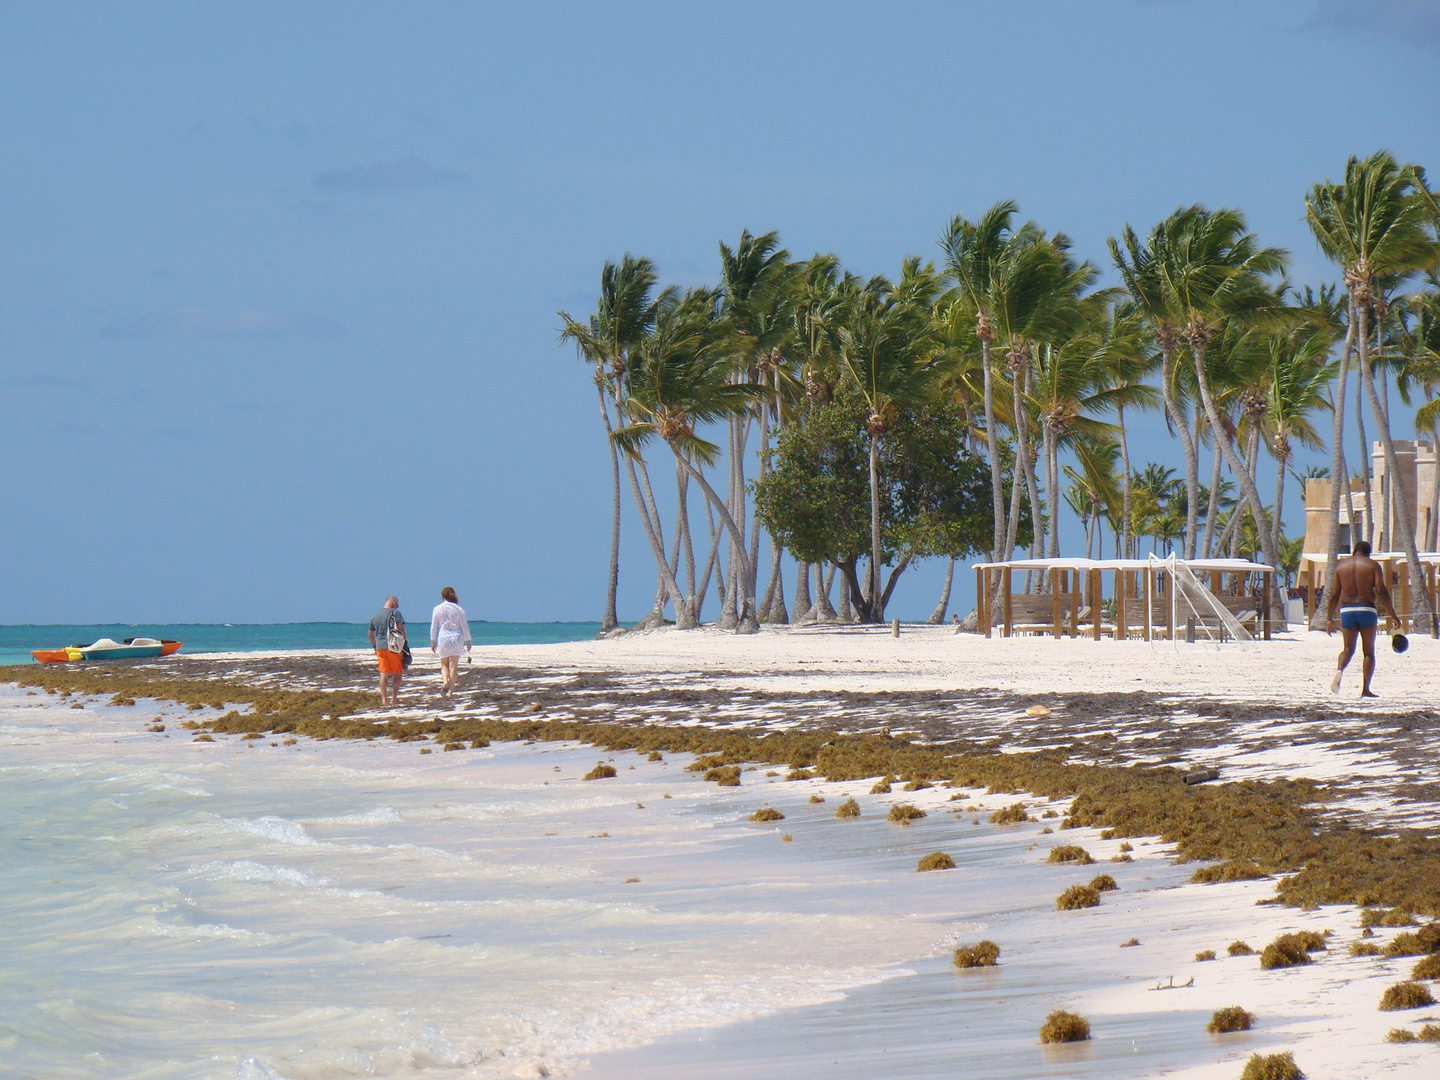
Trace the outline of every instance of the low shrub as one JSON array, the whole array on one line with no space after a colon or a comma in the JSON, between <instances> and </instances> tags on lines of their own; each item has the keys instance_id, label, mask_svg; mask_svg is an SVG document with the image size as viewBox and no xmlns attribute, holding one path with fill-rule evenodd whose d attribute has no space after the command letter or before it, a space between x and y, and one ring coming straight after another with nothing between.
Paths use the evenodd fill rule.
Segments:
<instances>
[{"instance_id":1,"label":"low shrub","mask_svg":"<svg viewBox=\"0 0 1440 1080\"><path fill-rule=\"evenodd\" d=\"M1210 1034L1221 1034L1252 1029L1254 1019L1252 1014L1240 1006L1229 1006L1215 1011L1206 1029Z\"/></svg>"},{"instance_id":2,"label":"low shrub","mask_svg":"<svg viewBox=\"0 0 1440 1080\"><path fill-rule=\"evenodd\" d=\"M1407 981L1393 985L1385 990L1379 1005L1380 1011L1398 1011L1425 1007L1435 1004L1435 1000L1429 988L1422 982Z\"/></svg>"},{"instance_id":3,"label":"low shrub","mask_svg":"<svg viewBox=\"0 0 1440 1080\"><path fill-rule=\"evenodd\" d=\"M1079 1015L1057 1009L1049 1014L1040 1029L1039 1036L1042 1044L1053 1044L1088 1040L1090 1036L1090 1026L1088 1021Z\"/></svg>"},{"instance_id":4,"label":"low shrub","mask_svg":"<svg viewBox=\"0 0 1440 1080\"><path fill-rule=\"evenodd\" d=\"M1228 947L1227 951L1230 956L1234 956L1253 955L1254 951L1247 943L1238 940L1231 943Z\"/></svg>"},{"instance_id":5,"label":"low shrub","mask_svg":"<svg viewBox=\"0 0 1440 1080\"><path fill-rule=\"evenodd\" d=\"M860 808L858 802L853 798L849 798L838 807L835 815L837 819L846 819L859 818L861 814Z\"/></svg>"},{"instance_id":6,"label":"low shrub","mask_svg":"<svg viewBox=\"0 0 1440 1080\"><path fill-rule=\"evenodd\" d=\"M1111 891L1117 891L1119 888L1118 884L1112 876L1105 873L1097 875L1090 883L1090 886L1098 892Z\"/></svg>"},{"instance_id":7,"label":"low shrub","mask_svg":"<svg viewBox=\"0 0 1440 1080\"><path fill-rule=\"evenodd\" d=\"M1090 885L1077 884L1072 886L1057 897L1056 904L1058 910L1075 910L1099 906L1100 902L1100 892Z\"/></svg>"},{"instance_id":8,"label":"low shrub","mask_svg":"<svg viewBox=\"0 0 1440 1080\"><path fill-rule=\"evenodd\" d=\"M936 852L920 858L917 867L917 872L954 869L956 864L950 855L942 852Z\"/></svg>"},{"instance_id":9,"label":"low shrub","mask_svg":"<svg viewBox=\"0 0 1440 1080\"><path fill-rule=\"evenodd\" d=\"M1095 861L1090 854L1081 846L1070 844L1063 844L1051 848L1045 860L1049 863L1069 863L1079 865L1090 865Z\"/></svg>"},{"instance_id":10,"label":"low shrub","mask_svg":"<svg viewBox=\"0 0 1440 1080\"><path fill-rule=\"evenodd\" d=\"M604 763L599 763L581 778L586 781L608 778L613 778L617 775L617 771L614 766Z\"/></svg>"},{"instance_id":11,"label":"low shrub","mask_svg":"<svg viewBox=\"0 0 1440 1080\"><path fill-rule=\"evenodd\" d=\"M752 822L766 822L783 820L785 815L773 807L766 807L755 810L750 816L748 820Z\"/></svg>"},{"instance_id":12,"label":"low shrub","mask_svg":"<svg viewBox=\"0 0 1440 1080\"><path fill-rule=\"evenodd\" d=\"M992 824L1003 825L1024 822L1031 820L1022 803L1017 802L990 814L988 819Z\"/></svg>"},{"instance_id":13,"label":"low shrub","mask_svg":"<svg viewBox=\"0 0 1440 1080\"><path fill-rule=\"evenodd\" d=\"M898 803L891 806L887 816L887 820L903 824L907 824L913 820L926 817L926 812L913 804L907 803Z\"/></svg>"},{"instance_id":14,"label":"low shrub","mask_svg":"<svg viewBox=\"0 0 1440 1080\"><path fill-rule=\"evenodd\" d=\"M1194 958L1195 962L1200 962L1213 961L1217 958L1214 950L1204 950L1197 953Z\"/></svg>"},{"instance_id":15,"label":"low shrub","mask_svg":"<svg viewBox=\"0 0 1440 1080\"><path fill-rule=\"evenodd\" d=\"M887 794L891 793L894 776L887 775L874 784L870 790L870 794Z\"/></svg>"},{"instance_id":16,"label":"low shrub","mask_svg":"<svg viewBox=\"0 0 1440 1080\"><path fill-rule=\"evenodd\" d=\"M1256 1053L1251 1056L1242 1072L1240 1080L1305 1080L1305 1075L1295 1062L1291 1051L1277 1054L1263 1055Z\"/></svg>"}]
</instances>

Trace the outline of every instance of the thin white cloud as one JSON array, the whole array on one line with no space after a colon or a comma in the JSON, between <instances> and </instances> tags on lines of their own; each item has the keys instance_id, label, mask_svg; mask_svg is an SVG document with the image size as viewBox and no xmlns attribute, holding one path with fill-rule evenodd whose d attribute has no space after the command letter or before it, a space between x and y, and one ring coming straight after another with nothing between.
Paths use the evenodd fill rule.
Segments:
<instances>
[{"instance_id":1,"label":"thin white cloud","mask_svg":"<svg viewBox=\"0 0 1440 1080\"><path fill-rule=\"evenodd\" d=\"M142 314L130 319L118 321L101 330L104 336L123 340L258 339L304 336L329 336L341 331L338 325L320 316L306 313L288 313L255 308L218 312L200 308L180 308L165 312Z\"/></svg>"},{"instance_id":2,"label":"thin white cloud","mask_svg":"<svg viewBox=\"0 0 1440 1080\"><path fill-rule=\"evenodd\" d=\"M466 174L445 168L436 168L416 156L411 156L401 160L369 165L327 169L315 175L312 182L318 190L335 193L400 191L424 187L462 183L470 179Z\"/></svg>"}]
</instances>

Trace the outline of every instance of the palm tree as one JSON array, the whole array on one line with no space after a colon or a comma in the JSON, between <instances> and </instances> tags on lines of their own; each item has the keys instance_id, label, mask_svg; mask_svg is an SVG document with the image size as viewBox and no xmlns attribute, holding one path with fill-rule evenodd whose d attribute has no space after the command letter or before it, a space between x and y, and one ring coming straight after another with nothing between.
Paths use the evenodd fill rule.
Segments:
<instances>
[{"instance_id":1,"label":"palm tree","mask_svg":"<svg viewBox=\"0 0 1440 1080\"><path fill-rule=\"evenodd\" d=\"M1407 405L1411 404L1412 387L1420 387L1427 401L1417 410L1415 421L1416 432L1430 434L1434 446L1440 448L1440 374L1440 292L1433 291L1433 286L1440 286L1440 271L1431 273L1432 291L1412 295L1406 304L1407 316L1402 345L1406 358L1406 362L1397 381L1397 387ZM1424 541L1425 551L1436 551L1440 530L1440 461L1432 472L1431 512Z\"/></svg>"},{"instance_id":2,"label":"palm tree","mask_svg":"<svg viewBox=\"0 0 1440 1080\"><path fill-rule=\"evenodd\" d=\"M1168 289L1163 268L1172 258L1170 248L1177 241L1172 234L1183 226L1187 215L1201 209L1193 206L1189 211L1181 210L1156 226L1143 243L1128 223L1122 234L1123 244L1112 237L1107 241L1111 256L1137 309L1148 322L1160 356L1160 389L1169 425L1179 434L1185 467L1184 485L1187 493L1183 557L1194 558L1197 537L1199 476L1196 436L1186 417L1187 406L1179 385L1176 358L1182 346L1181 332L1188 314L1177 305L1173 290Z\"/></svg>"},{"instance_id":3,"label":"palm tree","mask_svg":"<svg viewBox=\"0 0 1440 1080\"><path fill-rule=\"evenodd\" d=\"M1343 184L1317 183L1306 200L1308 224L1325 254L1342 267L1343 279L1349 297L1360 376L1375 419L1389 473L1397 484L1401 476L1386 411L1376 390L1371 364L1370 317L1382 322L1390 307L1385 282L1402 280L1417 272L1437 265L1437 246L1428 229L1433 200L1420 172L1414 165L1399 166L1388 152L1380 151L1363 160L1353 157L1348 160ZM1418 599L1423 627L1440 636L1424 580L1415 538L1415 512L1400 483L1396 521L1406 555L1412 595Z\"/></svg>"},{"instance_id":4,"label":"palm tree","mask_svg":"<svg viewBox=\"0 0 1440 1080\"><path fill-rule=\"evenodd\" d=\"M619 265L607 261L602 269L600 297L594 314L582 325L563 311L558 313L564 324L560 337L562 341L573 341L581 358L594 366L594 379L612 465L612 520L609 574L601 633L608 633L618 626L616 608L618 587L621 510L619 448L611 438L614 427L606 394L618 404L627 368L627 355L636 348L653 326L659 301L653 294L657 277L652 261L626 254Z\"/></svg>"},{"instance_id":5,"label":"palm tree","mask_svg":"<svg viewBox=\"0 0 1440 1080\"><path fill-rule=\"evenodd\" d=\"M1125 408L1150 409L1160 403L1161 397L1157 389L1145 381L1159 363L1159 356L1144 347L1142 339L1143 317L1132 301L1112 305L1101 332L1105 364L1098 404L1116 409L1116 427L1121 455L1122 491L1116 530L1120 543L1121 557L1134 558L1134 546L1130 528L1131 523L1132 479L1125 415Z\"/></svg>"},{"instance_id":6,"label":"palm tree","mask_svg":"<svg viewBox=\"0 0 1440 1080\"><path fill-rule=\"evenodd\" d=\"M759 630L753 592L744 587L754 580L742 532L726 503L696 465L712 465L719 457L720 447L697 434L699 425L723 421L750 408L766 387L732 378L743 361L729 321L716 315L717 297L713 290L693 289L676 298L673 294L660 303L652 333L643 341L630 379L623 409L632 422L612 436L625 452L635 453L645 441L659 436L672 450L678 474L696 482L729 536L741 584L739 633ZM675 603L677 628L697 626L702 595L691 595Z\"/></svg>"},{"instance_id":7,"label":"palm tree","mask_svg":"<svg viewBox=\"0 0 1440 1080\"><path fill-rule=\"evenodd\" d=\"M881 520L878 469L880 444L899 407L920 403L933 391L941 372L929 313L940 290L932 265L921 266L917 257L905 261L900 282L893 286L882 278L872 279L861 292L837 334L837 356L841 367L868 410L871 547L867 589L856 601L862 621L875 622L884 618L881 588Z\"/></svg>"},{"instance_id":8,"label":"palm tree","mask_svg":"<svg viewBox=\"0 0 1440 1080\"><path fill-rule=\"evenodd\" d=\"M1309 321L1284 332L1268 335L1269 374L1264 421L1277 470L1272 546L1279 552L1283 535L1283 513L1285 478L1295 443L1317 449L1322 443L1319 433L1309 419L1311 414L1328 406L1325 391L1334 378L1338 365L1329 359L1335 338L1332 328L1324 323Z\"/></svg>"},{"instance_id":9,"label":"palm tree","mask_svg":"<svg viewBox=\"0 0 1440 1080\"><path fill-rule=\"evenodd\" d=\"M1264 559L1273 566L1278 558L1269 531L1260 526L1267 518L1256 485L1223 432L1223 426L1212 385L1207 353L1210 343L1232 325L1254 325L1264 320L1276 324L1286 311L1274 292L1264 284L1263 277L1283 271L1286 254L1279 249L1259 247L1239 211L1194 206L1177 210L1163 225L1165 240L1158 257L1140 273L1115 250L1123 275L1145 279L1144 296L1160 298L1149 302L1166 316L1190 348L1196 385L1210 427L1241 490L1242 500L1260 529ZM1187 506L1187 532L1191 529L1197 508Z\"/></svg>"},{"instance_id":10,"label":"palm tree","mask_svg":"<svg viewBox=\"0 0 1440 1080\"><path fill-rule=\"evenodd\" d=\"M1014 202L1006 200L993 205L976 223L956 214L939 243L945 254L946 272L955 281L957 291L973 314L982 356L983 404L988 458L991 475L993 522L992 560L1000 560L1006 525L990 347L994 337L993 321L997 289L998 266L1009 244L1018 237L1011 229L1011 220L1018 210ZM1021 235L1033 227L1028 225L1020 230Z\"/></svg>"}]
</instances>

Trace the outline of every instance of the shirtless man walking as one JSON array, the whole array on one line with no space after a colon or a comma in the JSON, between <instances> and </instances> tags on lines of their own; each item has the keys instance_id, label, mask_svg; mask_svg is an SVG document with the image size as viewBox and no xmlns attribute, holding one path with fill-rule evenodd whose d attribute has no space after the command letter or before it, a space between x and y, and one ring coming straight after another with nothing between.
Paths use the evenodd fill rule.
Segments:
<instances>
[{"instance_id":1,"label":"shirtless man walking","mask_svg":"<svg viewBox=\"0 0 1440 1080\"><path fill-rule=\"evenodd\" d=\"M1375 666L1374 644L1378 622L1377 598L1388 613L1388 629L1395 630L1400 626L1381 565L1370 558L1371 545L1363 540L1354 544L1353 555L1338 562L1327 608L1327 635L1336 630L1336 616L1338 608L1343 645L1330 686L1331 693L1338 693L1345 668L1353 657L1357 634L1363 646L1363 682L1361 697L1377 697L1370 688Z\"/></svg>"}]
</instances>

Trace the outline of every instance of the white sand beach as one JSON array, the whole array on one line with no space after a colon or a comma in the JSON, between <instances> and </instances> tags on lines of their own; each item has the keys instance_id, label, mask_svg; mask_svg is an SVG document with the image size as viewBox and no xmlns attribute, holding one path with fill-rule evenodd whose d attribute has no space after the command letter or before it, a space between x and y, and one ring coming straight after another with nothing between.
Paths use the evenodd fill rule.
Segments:
<instances>
[{"instance_id":1,"label":"white sand beach","mask_svg":"<svg viewBox=\"0 0 1440 1080\"><path fill-rule=\"evenodd\" d=\"M781 770L754 768L735 789L702 782L679 753L659 760L556 742L422 755L413 744L269 739L191 742L178 707L64 700L0 687L0 787L12 827L0 948L16 965L0 1003L0 1046L21 1075L299 1080L352 1076L839 1077L1236 1077L1250 1053L1290 1050L1309 1077L1435 1076L1440 1046L1385 1042L1388 1029L1440 1022L1440 1006L1394 1013L1376 1009L1384 988L1405 978L1415 959L1348 956L1361 931L1356 908L1266 906L1273 880L1198 886L1167 845L1135 838L1129 862L1093 828L1047 834L1065 801L937 788L872 796L868 782L786 781ZM1307 633L1248 648L956 636L944 628L905 627L897 640L884 629L655 633L607 641L484 649L462 670L461 699L438 701L428 652L407 681L405 712L456 715L493 708L463 695L487 683L536 692L535 714L729 725L881 727L973 739L995 751L1093 743L1109 759L1217 766L1222 779L1307 776L1337 784L1331 813L1436 832L1434 687L1440 686L1440 646L1418 637L1405 656L1382 655L1375 703L1324 692L1338 641ZM1310 966L1262 972L1255 955L1227 955L1234 940L1256 949L1296 928L1331 933ZM1035 1033L1047 1012L1060 1007L1090 1019L1090 1042L1042 1048ZM1098 909L1055 911L1057 893L1102 871L1117 879ZM957 973L952 948L987 937L1002 947L998 968ZM1256 1014L1252 1032L1206 1035L1211 1011L1230 1004ZM1046 863L1060 836L1094 856L1090 867ZM994 826L986 815L1019 800L1034 820ZM952 855L956 869L917 874L917 859L936 850ZM345 663L358 686L367 680L363 653L308 657ZM928 812L908 827L883 820L899 800ZM300 665L306 656L238 656L213 663ZM861 819L838 822L833 811L848 796L861 803ZM615 779L581 781L598 758L615 765ZM765 805L785 819L753 825L747 817Z\"/></svg>"}]
</instances>

